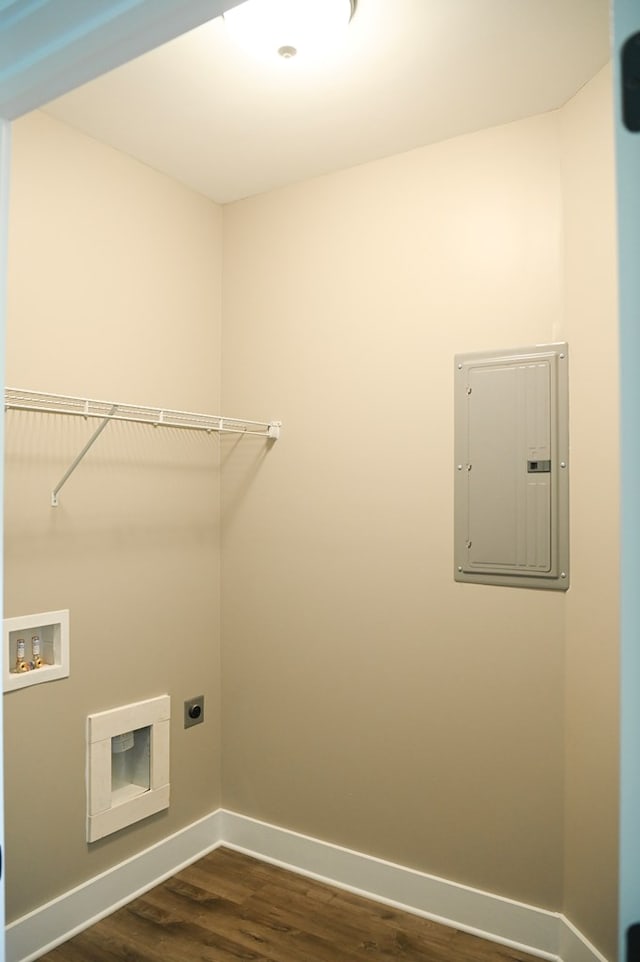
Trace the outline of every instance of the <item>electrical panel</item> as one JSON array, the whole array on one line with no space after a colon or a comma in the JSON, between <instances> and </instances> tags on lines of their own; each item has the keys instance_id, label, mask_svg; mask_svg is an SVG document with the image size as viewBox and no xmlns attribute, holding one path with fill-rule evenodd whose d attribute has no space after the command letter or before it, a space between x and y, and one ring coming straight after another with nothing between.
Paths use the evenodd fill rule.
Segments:
<instances>
[{"instance_id":1,"label":"electrical panel","mask_svg":"<svg viewBox=\"0 0 640 962\"><path fill-rule=\"evenodd\" d=\"M454 574L457 581L566 590L569 586L568 439L568 350L566 342L512 350L457 355L455 361L455 517Z\"/></svg>"}]
</instances>

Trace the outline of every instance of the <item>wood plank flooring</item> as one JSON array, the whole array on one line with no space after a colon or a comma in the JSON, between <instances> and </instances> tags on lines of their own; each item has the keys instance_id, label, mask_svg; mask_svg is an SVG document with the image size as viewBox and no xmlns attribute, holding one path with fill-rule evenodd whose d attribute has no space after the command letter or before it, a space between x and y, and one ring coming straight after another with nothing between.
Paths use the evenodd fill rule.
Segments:
<instances>
[{"instance_id":1,"label":"wood plank flooring","mask_svg":"<svg viewBox=\"0 0 640 962\"><path fill-rule=\"evenodd\" d=\"M351 894L232 851L220 848L42 957L40 962L370 962L388 960L401 962L533 962L533 957Z\"/></svg>"}]
</instances>

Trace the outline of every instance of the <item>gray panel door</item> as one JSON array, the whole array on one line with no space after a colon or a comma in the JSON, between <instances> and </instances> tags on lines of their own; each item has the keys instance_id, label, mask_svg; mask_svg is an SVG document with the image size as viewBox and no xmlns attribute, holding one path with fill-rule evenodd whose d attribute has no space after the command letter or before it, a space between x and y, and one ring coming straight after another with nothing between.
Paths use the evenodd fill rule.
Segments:
<instances>
[{"instance_id":1,"label":"gray panel door","mask_svg":"<svg viewBox=\"0 0 640 962\"><path fill-rule=\"evenodd\" d=\"M455 576L457 580L525 587L557 587L564 590L569 586L568 555L568 448L567 373L568 353L566 344L457 356L455 374L456 439L455 528Z\"/></svg>"}]
</instances>

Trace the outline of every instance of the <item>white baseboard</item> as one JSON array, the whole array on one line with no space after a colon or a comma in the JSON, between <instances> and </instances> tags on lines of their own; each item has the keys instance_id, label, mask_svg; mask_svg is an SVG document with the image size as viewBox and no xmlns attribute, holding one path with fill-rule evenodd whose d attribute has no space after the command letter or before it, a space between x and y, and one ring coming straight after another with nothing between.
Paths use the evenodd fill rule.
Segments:
<instances>
[{"instance_id":1,"label":"white baseboard","mask_svg":"<svg viewBox=\"0 0 640 962\"><path fill-rule=\"evenodd\" d=\"M29 962L222 844L300 873L428 918L555 962L608 962L562 915L477 890L225 810L219 810L8 925L6 932L7 962Z\"/></svg>"},{"instance_id":2,"label":"white baseboard","mask_svg":"<svg viewBox=\"0 0 640 962\"><path fill-rule=\"evenodd\" d=\"M6 962L30 962L55 947L199 858L219 845L221 812L217 811L71 890L6 926Z\"/></svg>"},{"instance_id":3,"label":"white baseboard","mask_svg":"<svg viewBox=\"0 0 640 962\"><path fill-rule=\"evenodd\" d=\"M225 845L293 870L433 920L551 960L558 960L558 915L454 883L417 871L229 812L222 811L222 835Z\"/></svg>"},{"instance_id":4,"label":"white baseboard","mask_svg":"<svg viewBox=\"0 0 640 962\"><path fill-rule=\"evenodd\" d=\"M566 962L609 962L568 919L562 916L562 925L560 933L560 958Z\"/></svg>"}]
</instances>

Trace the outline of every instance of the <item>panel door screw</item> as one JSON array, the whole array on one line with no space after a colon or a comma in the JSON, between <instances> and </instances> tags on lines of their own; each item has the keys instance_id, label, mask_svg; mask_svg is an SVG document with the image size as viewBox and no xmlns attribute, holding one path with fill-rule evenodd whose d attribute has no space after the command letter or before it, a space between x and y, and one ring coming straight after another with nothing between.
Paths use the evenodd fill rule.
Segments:
<instances>
[{"instance_id":1,"label":"panel door screw","mask_svg":"<svg viewBox=\"0 0 640 962\"><path fill-rule=\"evenodd\" d=\"M561 468L566 468L566 462L562 461L560 465Z\"/></svg>"},{"instance_id":2,"label":"panel door screw","mask_svg":"<svg viewBox=\"0 0 640 962\"><path fill-rule=\"evenodd\" d=\"M457 466L457 470L460 471L463 469L463 465L462 464L458 464Z\"/></svg>"},{"instance_id":3,"label":"panel door screw","mask_svg":"<svg viewBox=\"0 0 640 962\"><path fill-rule=\"evenodd\" d=\"M562 571L560 576L562 579L566 579L566 573Z\"/></svg>"}]
</instances>

